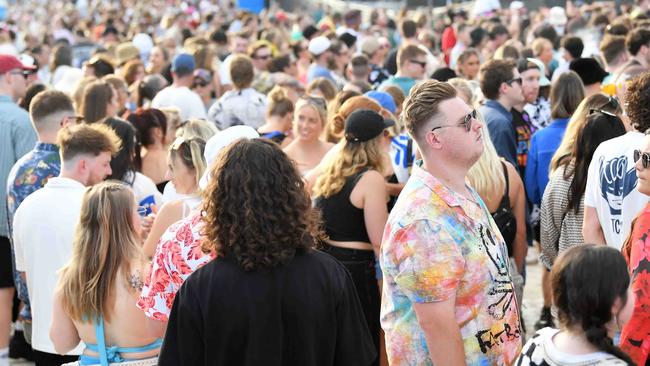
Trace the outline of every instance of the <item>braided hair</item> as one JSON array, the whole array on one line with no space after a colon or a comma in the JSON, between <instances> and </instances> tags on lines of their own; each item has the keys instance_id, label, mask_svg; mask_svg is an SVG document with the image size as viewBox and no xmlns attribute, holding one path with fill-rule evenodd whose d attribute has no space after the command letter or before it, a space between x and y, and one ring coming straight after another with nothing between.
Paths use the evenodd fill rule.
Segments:
<instances>
[{"instance_id":1,"label":"braided hair","mask_svg":"<svg viewBox=\"0 0 650 366\"><path fill-rule=\"evenodd\" d=\"M610 247L589 244L571 248L560 256L553 267L551 274L551 280L554 304L557 308L559 321L564 328L579 326L583 331L588 341L595 347L624 361L630 365L634 365L630 357L619 348L614 346L605 326L612 320L611 308L619 297L624 305L627 301L627 291L630 284L630 278L625 260L620 252Z\"/></svg>"}]
</instances>

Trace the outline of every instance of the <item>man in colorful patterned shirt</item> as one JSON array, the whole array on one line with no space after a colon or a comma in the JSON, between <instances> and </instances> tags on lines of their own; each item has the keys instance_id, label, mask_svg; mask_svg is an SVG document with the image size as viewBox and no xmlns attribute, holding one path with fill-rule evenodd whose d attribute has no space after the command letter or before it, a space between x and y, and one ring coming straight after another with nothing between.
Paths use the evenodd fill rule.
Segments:
<instances>
[{"instance_id":1,"label":"man in colorful patterned shirt","mask_svg":"<svg viewBox=\"0 0 650 366\"><path fill-rule=\"evenodd\" d=\"M520 351L522 343L517 301L509 271L507 249L500 233L480 197L465 182L466 173L482 154L482 123L476 120L475 112L458 97L453 87L446 83L430 80L415 86L405 104L402 117L409 134L414 138L424 162L414 166L411 177L401 194L389 218L384 232L380 261L384 277L381 316L382 327L385 332L387 353L390 365L511 365Z\"/></svg>"},{"instance_id":2,"label":"man in colorful patterned shirt","mask_svg":"<svg viewBox=\"0 0 650 366\"><path fill-rule=\"evenodd\" d=\"M55 143L58 131L63 127L71 123L76 123L75 113L72 101L65 93L51 90L42 92L35 96L31 104L30 113L30 118L37 132L38 140L35 147L14 164L9 174L7 184L7 203L10 240L13 224L13 218L17 209L27 196L41 188L47 183L48 179L59 175L61 165L58 147ZM27 288L24 279L18 272L14 270L14 280L19 299L25 304L20 315L29 322L31 318ZM26 326L27 339L30 339L28 323ZM15 260L12 246L12 258L15 269Z\"/></svg>"}]
</instances>

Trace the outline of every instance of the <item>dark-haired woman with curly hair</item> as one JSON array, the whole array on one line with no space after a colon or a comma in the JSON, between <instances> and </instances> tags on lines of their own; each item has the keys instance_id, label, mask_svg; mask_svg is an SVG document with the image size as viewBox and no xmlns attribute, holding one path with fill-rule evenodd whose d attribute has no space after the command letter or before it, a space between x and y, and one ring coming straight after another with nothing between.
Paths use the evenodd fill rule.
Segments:
<instances>
[{"instance_id":1,"label":"dark-haired woman with curly hair","mask_svg":"<svg viewBox=\"0 0 650 366\"><path fill-rule=\"evenodd\" d=\"M335 259L314 249L321 236L318 217L305 190L303 181L293 164L275 143L263 139L239 140L225 149L211 171L204 208L204 234L203 251L217 252L217 258L197 271L183 284L174 301L159 365L194 365L207 363L225 365L369 365L376 355L350 275Z\"/></svg>"},{"instance_id":2,"label":"dark-haired woman with curly hair","mask_svg":"<svg viewBox=\"0 0 650 366\"><path fill-rule=\"evenodd\" d=\"M519 358L515 363L521 366L562 365L566 366L589 365L635 365L628 355L619 348L613 345L612 338L630 319L634 306L634 298L630 286L630 278L625 260L621 254L614 248L592 244L572 247L559 256L552 269L551 278L554 305L557 309L561 329L545 328L538 331L523 348Z\"/></svg>"}]
</instances>

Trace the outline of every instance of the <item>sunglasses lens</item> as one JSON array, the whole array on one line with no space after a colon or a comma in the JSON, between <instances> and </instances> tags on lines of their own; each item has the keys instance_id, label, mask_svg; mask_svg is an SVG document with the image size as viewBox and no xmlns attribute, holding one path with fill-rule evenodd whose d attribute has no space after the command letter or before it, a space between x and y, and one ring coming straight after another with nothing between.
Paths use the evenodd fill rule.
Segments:
<instances>
[{"instance_id":1,"label":"sunglasses lens","mask_svg":"<svg viewBox=\"0 0 650 366\"><path fill-rule=\"evenodd\" d=\"M634 150L633 155L633 159L635 163L638 162L638 161L640 157L640 151L638 150Z\"/></svg>"}]
</instances>

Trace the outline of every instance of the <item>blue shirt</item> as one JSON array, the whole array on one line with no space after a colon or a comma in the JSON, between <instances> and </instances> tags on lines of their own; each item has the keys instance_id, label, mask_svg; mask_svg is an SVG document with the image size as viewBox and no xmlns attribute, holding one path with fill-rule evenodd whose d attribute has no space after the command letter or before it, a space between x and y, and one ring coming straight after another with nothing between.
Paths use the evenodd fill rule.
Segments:
<instances>
[{"instance_id":1,"label":"blue shirt","mask_svg":"<svg viewBox=\"0 0 650 366\"><path fill-rule=\"evenodd\" d=\"M417 80L409 77L399 76L393 76L380 84L379 91L386 86L394 85L399 87L403 92L405 97L409 96L411 88L417 83Z\"/></svg>"},{"instance_id":2,"label":"blue shirt","mask_svg":"<svg viewBox=\"0 0 650 366\"><path fill-rule=\"evenodd\" d=\"M517 147L516 132L512 122L513 118L512 114L496 100L487 100L479 109L487 125L491 140L494 145L498 155L502 157L516 167L519 166L517 158Z\"/></svg>"},{"instance_id":3,"label":"blue shirt","mask_svg":"<svg viewBox=\"0 0 650 366\"><path fill-rule=\"evenodd\" d=\"M7 183L7 202L9 230L10 234L12 226L14 214L22 202L31 194L45 185L50 178L59 176L61 163L60 160L59 149L57 145L38 142L33 150L19 159L10 171ZM15 271L15 260L13 257L14 263L14 279L18 295L18 297L26 304L21 314L27 319L31 319L28 294L26 284L22 277ZM12 246L12 257L14 256Z\"/></svg>"},{"instance_id":4,"label":"blue shirt","mask_svg":"<svg viewBox=\"0 0 650 366\"><path fill-rule=\"evenodd\" d=\"M529 150L525 175L525 182L526 190L529 200L534 204L540 205L545 188L549 180L549 168L551 160L561 142L566 130L569 120L567 117L566 119L556 119L547 127L537 132L532 136Z\"/></svg>"},{"instance_id":5,"label":"blue shirt","mask_svg":"<svg viewBox=\"0 0 650 366\"><path fill-rule=\"evenodd\" d=\"M312 64L309 68L307 74L307 80L309 84L314 80L320 77L323 77L331 81L336 87L336 81L330 70L324 67L317 64Z\"/></svg>"},{"instance_id":6,"label":"blue shirt","mask_svg":"<svg viewBox=\"0 0 650 366\"><path fill-rule=\"evenodd\" d=\"M4 95L0 95L0 182L6 184L9 173L14 163L33 148L37 140L37 135L30 121L28 113L17 105L9 96ZM7 198L5 189L0 189L0 200L2 207L0 207L0 236L8 237L8 225L6 203Z\"/></svg>"}]
</instances>

